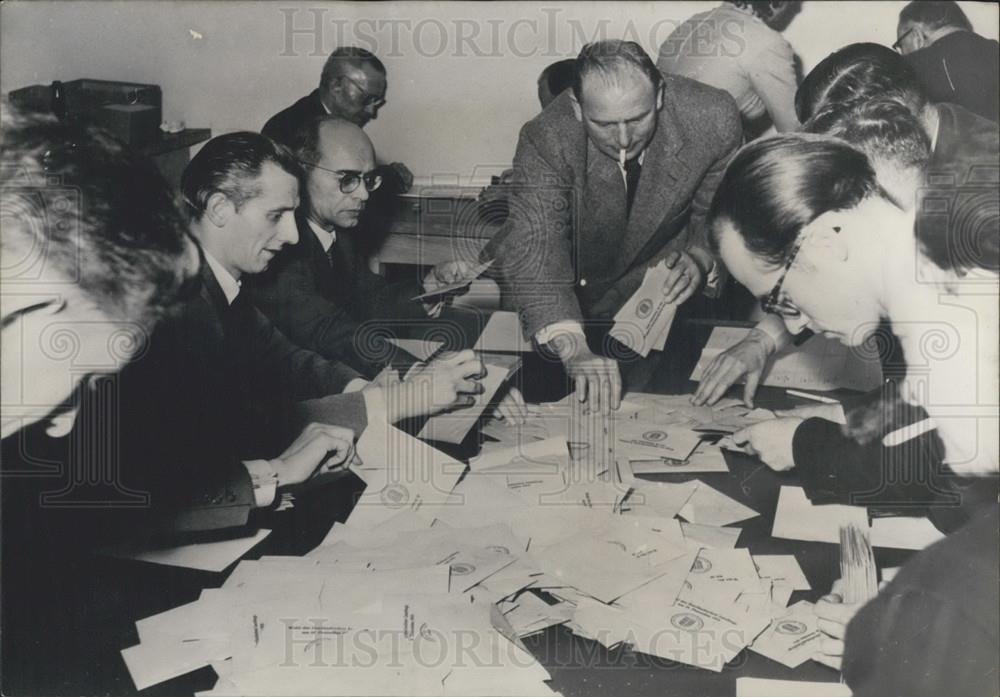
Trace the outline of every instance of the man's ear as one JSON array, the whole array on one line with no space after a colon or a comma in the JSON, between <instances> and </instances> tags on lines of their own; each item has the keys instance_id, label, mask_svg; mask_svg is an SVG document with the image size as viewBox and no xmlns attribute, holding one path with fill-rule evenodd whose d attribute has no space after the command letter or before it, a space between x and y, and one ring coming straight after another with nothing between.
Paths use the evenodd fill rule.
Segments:
<instances>
[{"instance_id":1,"label":"man's ear","mask_svg":"<svg viewBox=\"0 0 1000 697\"><path fill-rule=\"evenodd\" d=\"M656 110L658 111L662 109L664 101L664 84L661 82L660 86L658 87L656 99Z\"/></svg>"},{"instance_id":2,"label":"man's ear","mask_svg":"<svg viewBox=\"0 0 1000 697\"><path fill-rule=\"evenodd\" d=\"M582 108L574 92L570 92L570 99L573 110L575 116L578 121L582 122L583 120Z\"/></svg>"},{"instance_id":3,"label":"man's ear","mask_svg":"<svg viewBox=\"0 0 1000 697\"><path fill-rule=\"evenodd\" d=\"M217 227L224 227L235 213L235 208L231 200L224 194L220 192L214 192L208 199L206 203L205 216Z\"/></svg>"},{"instance_id":4,"label":"man's ear","mask_svg":"<svg viewBox=\"0 0 1000 697\"><path fill-rule=\"evenodd\" d=\"M930 42L927 29L924 25L916 24L913 27L913 32L914 44L918 50L928 46Z\"/></svg>"}]
</instances>

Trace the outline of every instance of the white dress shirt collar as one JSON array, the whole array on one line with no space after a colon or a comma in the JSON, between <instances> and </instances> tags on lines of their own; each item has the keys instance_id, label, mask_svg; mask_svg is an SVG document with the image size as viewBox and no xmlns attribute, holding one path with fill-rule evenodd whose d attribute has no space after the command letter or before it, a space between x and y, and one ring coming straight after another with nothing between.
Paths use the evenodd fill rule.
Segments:
<instances>
[{"instance_id":1,"label":"white dress shirt collar","mask_svg":"<svg viewBox=\"0 0 1000 697\"><path fill-rule=\"evenodd\" d=\"M222 289L226 299L227 303L231 305L238 295L241 288L241 282L237 279L217 260L208 252L204 251L205 259Z\"/></svg>"},{"instance_id":2,"label":"white dress shirt collar","mask_svg":"<svg viewBox=\"0 0 1000 697\"><path fill-rule=\"evenodd\" d=\"M332 246L336 241L336 231L330 231L326 230L309 218L307 222L321 244L325 252L328 252Z\"/></svg>"}]
</instances>

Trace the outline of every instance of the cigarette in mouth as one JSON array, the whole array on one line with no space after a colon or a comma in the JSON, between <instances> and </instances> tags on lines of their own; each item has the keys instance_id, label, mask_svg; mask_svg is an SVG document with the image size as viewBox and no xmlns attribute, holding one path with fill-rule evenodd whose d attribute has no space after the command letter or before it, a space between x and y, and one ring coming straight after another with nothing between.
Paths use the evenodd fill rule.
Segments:
<instances>
[{"instance_id":1,"label":"cigarette in mouth","mask_svg":"<svg viewBox=\"0 0 1000 697\"><path fill-rule=\"evenodd\" d=\"M620 166L624 168L626 160L626 149L622 148L619 154L619 162Z\"/></svg>"}]
</instances>

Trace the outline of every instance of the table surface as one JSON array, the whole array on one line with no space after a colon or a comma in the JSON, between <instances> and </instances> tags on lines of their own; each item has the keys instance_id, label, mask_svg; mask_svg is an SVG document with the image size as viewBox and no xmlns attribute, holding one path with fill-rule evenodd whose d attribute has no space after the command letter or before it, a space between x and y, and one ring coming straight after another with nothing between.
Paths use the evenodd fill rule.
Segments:
<instances>
[{"instance_id":1,"label":"table surface","mask_svg":"<svg viewBox=\"0 0 1000 697\"><path fill-rule=\"evenodd\" d=\"M745 649L720 674L623 649L610 651L559 626L524 641L552 676L551 687L567 697L596 697L600 695L732 697L737 676L837 682L837 672L812 660L793 670ZM780 485L797 483L794 473L775 473L754 457L726 451L730 472L680 475L652 475L647 478L666 482L698 479L756 510L761 515L737 525L743 529L737 547L746 547L754 554L794 554L813 589L793 594L790 604L803 599L814 601L827 592L839 572L839 549L838 545L771 538L770 534ZM138 642L133 621L196 599L202 588L220 586L230 570L216 574L139 563L107 560L106 571L120 593L127 593L118 606L125 609L109 629L108 641L117 641L119 650ZM274 530L271 536L247 555L251 558L273 554L302 554L320 542L334 520L342 520L360 480L355 480L353 487L334 484L296 498L296 507L258 521ZM215 681L214 671L206 668L145 690L143 695L178 695L211 688ZM106 673L96 682L113 695L136 692L119 658L118 665L100 668ZM792 405L782 389L760 388L757 405L778 409ZM876 560L880 568L899 566L912 552L899 550L875 549Z\"/></svg>"}]
</instances>

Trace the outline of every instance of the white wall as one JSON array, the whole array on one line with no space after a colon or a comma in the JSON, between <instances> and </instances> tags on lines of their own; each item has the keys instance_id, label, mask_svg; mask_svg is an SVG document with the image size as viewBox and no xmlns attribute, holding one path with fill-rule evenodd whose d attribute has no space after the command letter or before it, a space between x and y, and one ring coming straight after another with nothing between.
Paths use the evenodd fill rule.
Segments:
<instances>
[{"instance_id":1,"label":"white wall","mask_svg":"<svg viewBox=\"0 0 1000 697\"><path fill-rule=\"evenodd\" d=\"M654 55L676 22L717 3L685 2L517 2L467 3L457 2L311 3L289 2L93 1L63 2L14 0L0 4L0 89L4 92L24 85L85 77L156 83L163 87L165 120L184 119L190 126L211 127L214 133L261 127L268 117L315 87L326 54L338 45L357 44L374 50L388 66L389 104L368 128L381 157L406 162L418 176L462 177L487 175L510 162L519 127L538 110L534 84L539 71L551 61L575 55L586 40L624 36L638 41ZM855 40L892 43L901 2L807 2L785 33L807 70L832 51ZM978 33L998 38L998 7L990 3L962 2Z\"/></svg>"}]
</instances>

